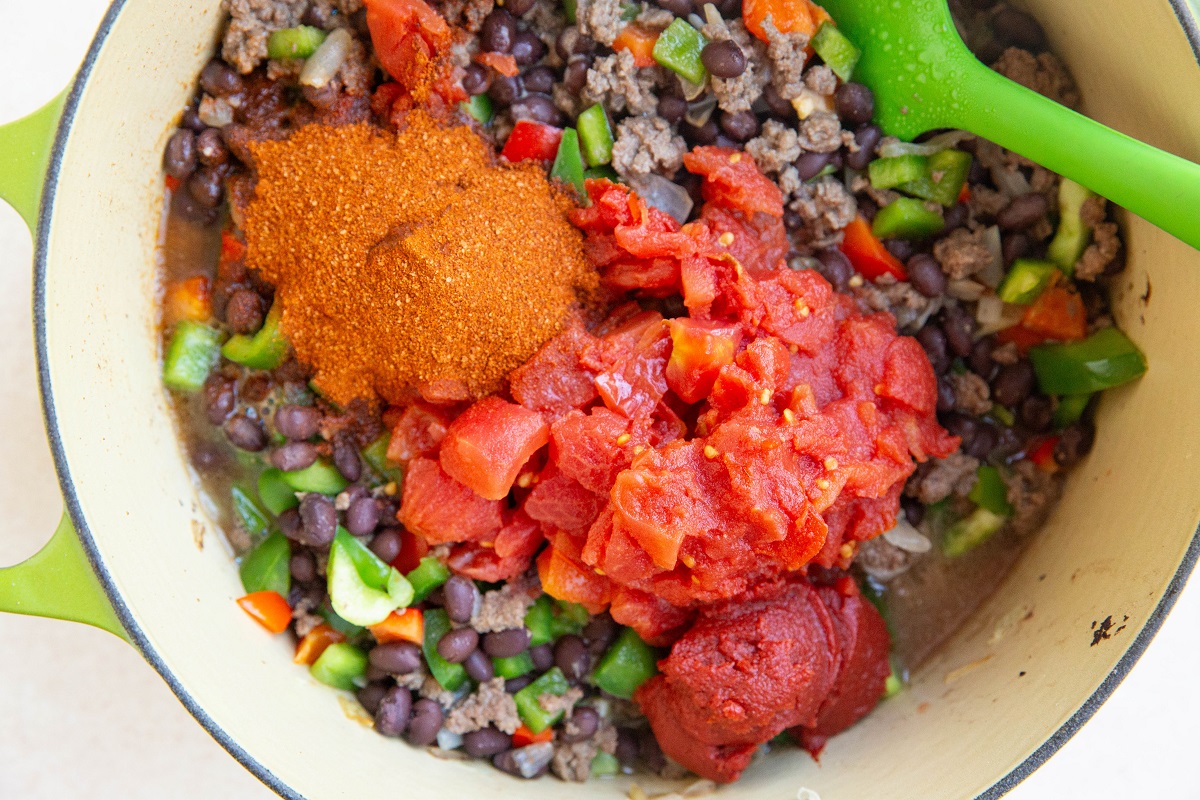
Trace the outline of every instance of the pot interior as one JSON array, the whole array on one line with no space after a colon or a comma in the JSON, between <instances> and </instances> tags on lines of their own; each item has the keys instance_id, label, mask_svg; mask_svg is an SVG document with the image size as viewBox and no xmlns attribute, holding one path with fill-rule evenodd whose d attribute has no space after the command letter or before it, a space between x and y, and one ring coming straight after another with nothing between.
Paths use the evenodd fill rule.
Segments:
<instances>
[{"instance_id":1,"label":"pot interior","mask_svg":"<svg viewBox=\"0 0 1200 800\"><path fill-rule=\"evenodd\" d=\"M40 248L43 378L65 493L134 635L190 708L227 747L282 793L313 798L385 798L402 785L414 795L555 798L565 791L558 781L519 782L484 766L437 759L376 734L347 712L353 706L292 664L289 644L249 623L233 601L242 591L228 551L195 491L159 378L155 253L161 201L160 153L216 40L221 15L218 0L127 0L112 11L88 62L58 163ZM984 793L1033 756L1012 782L1054 750L1113 688L1147 642L1194 558L1193 536L1200 516L1199 395L1189 383L1200 372L1199 253L1138 219L1127 216L1129 267L1114 293L1119 324L1145 350L1151 369L1140 383L1104 395L1094 452L1071 477L1063 502L999 590L957 635L917 672L910 690L882 704L867 720L831 742L819 765L796 750L771 757L719 794L729 798L793 798L803 785L831 798L892 797L960 798ZM1200 155L1200 67L1170 2L1028 2L1079 81L1090 113L1107 124L1196 161ZM575 798L624 796L627 779L570 787Z\"/></svg>"}]
</instances>

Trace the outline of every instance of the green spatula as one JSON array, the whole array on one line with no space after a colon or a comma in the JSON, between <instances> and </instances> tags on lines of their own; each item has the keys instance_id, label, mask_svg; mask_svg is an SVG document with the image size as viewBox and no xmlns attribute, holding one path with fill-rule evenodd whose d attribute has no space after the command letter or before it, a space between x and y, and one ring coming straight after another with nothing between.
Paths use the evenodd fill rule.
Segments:
<instances>
[{"instance_id":1,"label":"green spatula","mask_svg":"<svg viewBox=\"0 0 1200 800\"><path fill-rule=\"evenodd\" d=\"M876 94L877 121L887 133L907 140L932 129L955 128L967 130L1020 154L1086 186L1196 248L1200 248L1200 166L1140 142L1089 119L999 75L976 60L958 35L945 0L818 0L835 19L840 30L864 51L853 78L868 85Z\"/></svg>"}]
</instances>

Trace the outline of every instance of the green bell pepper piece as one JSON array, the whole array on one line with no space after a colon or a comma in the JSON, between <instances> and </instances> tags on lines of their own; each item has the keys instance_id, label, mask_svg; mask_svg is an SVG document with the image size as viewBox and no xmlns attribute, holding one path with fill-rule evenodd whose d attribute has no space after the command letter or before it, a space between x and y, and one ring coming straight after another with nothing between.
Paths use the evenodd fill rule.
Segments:
<instances>
[{"instance_id":1,"label":"green bell pepper piece","mask_svg":"<svg viewBox=\"0 0 1200 800\"><path fill-rule=\"evenodd\" d=\"M612 167L608 165L597 166L584 170L584 176L585 180L590 179L597 180L602 179L606 179L615 183L620 183L621 179Z\"/></svg>"},{"instance_id":2,"label":"green bell pepper piece","mask_svg":"<svg viewBox=\"0 0 1200 800\"><path fill-rule=\"evenodd\" d=\"M272 514L277 516L283 512L300 504L295 495L295 491L284 478L284 473L279 469L272 467L263 471L260 475L257 482L258 494L264 505Z\"/></svg>"},{"instance_id":3,"label":"green bell pepper piece","mask_svg":"<svg viewBox=\"0 0 1200 800\"><path fill-rule=\"evenodd\" d=\"M353 645L343 642L339 642L328 646L310 668L310 674L317 680L324 684L339 689L349 691L361 684L365 685L365 675L368 664L368 658L365 652Z\"/></svg>"},{"instance_id":4,"label":"green bell pepper piece","mask_svg":"<svg viewBox=\"0 0 1200 800\"><path fill-rule=\"evenodd\" d=\"M276 532L266 538L240 560L239 574L244 588L247 594L263 591L274 591L286 598L291 588L291 579L289 566L291 551L288 540L282 533Z\"/></svg>"},{"instance_id":5,"label":"green bell pepper piece","mask_svg":"<svg viewBox=\"0 0 1200 800\"><path fill-rule=\"evenodd\" d=\"M562 0L563 11L568 24L576 24L577 20L577 0Z\"/></svg>"},{"instance_id":6,"label":"green bell pepper piece","mask_svg":"<svg viewBox=\"0 0 1200 800\"><path fill-rule=\"evenodd\" d=\"M451 574L448 568L434 556L425 556L420 560L419 565L408 573L407 578L414 590L414 602L421 602L431 593L446 582Z\"/></svg>"},{"instance_id":7,"label":"green bell pepper piece","mask_svg":"<svg viewBox=\"0 0 1200 800\"><path fill-rule=\"evenodd\" d=\"M430 673L445 690L452 692L456 691L467 681L467 674L463 664L453 664L445 660L437 651L437 643L452 627L448 614L444 609L427 609L424 613L424 641L423 648Z\"/></svg>"},{"instance_id":8,"label":"green bell pepper piece","mask_svg":"<svg viewBox=\"0 0 1200 800\"><path fill-rule=\"evenodd\" d=\"M346 488L349 484L334 465L323 459L319 459L311 465L301 470L281 473L281 480L296 492L313 492L324 495L337 495Z\"/></svg>"},{"instance_id":9,"label":"green bell pepper piece","mask_svg":"<svg viewBox=\"0 0 1200 800\"><path fill-rule=\"evenodd\" d=\"M604 655L592 674L592 682L611 695L625 699L630 699L637 688L648 679L657 673L657 657L653 650L643 642L632 628L624 628L614 643Z\"/></svg>"},{"instance_id":10,"label":"green bell pepper piece","mask_svg":"<svg viewBox=\"0 0 1200 800\"><path fill-rule=\"evenodd\" d=\"M488 125L493 118L494 114L492 102L486 94L473 95L469 100L460 102L459 107L463 112L483 125Z\"/></svg>"},{"instance_id":11,"label":"green bell pepper piece","mask_svg":"<svg viewBox=\"0 0 1200 800\"><path fill-rule=\"evenodd\" d=\"M656 62L695 84L703 84L708 74L701 59L701 53L708 40L695 28L682 18L676 18L659 36L653 48L652 55Z\"/></svg>"},{"instance_id":12,"label":"green bell pepper piece","mask_svg":"<svg viewBox=\"0 0 1200 800\"><path fill-rule=\"evenodd\" d=\"M1049 395L1073 395L1093 393L1127 383L1141 376L1148 369L1145 357L1133 342L1117 328L1103 328L1082 341L1042 345L1030 349L1029 356L1035 369L1041 391Z\"/></svg>"},{"instance_id":13,"label":"green bell pepper piece","mask_svg":"<svg viewBox=\"0 0 1200 800\"><path fill-rule=\"evenodd\" d=\"M1052 418L1052 424L1057 429L1063 429L1080 420L1093 396L1092 394L1080 394L1060 397Z\"/></svg>"},{"instance_id":14,"label":"green bell pepper piece","mask_svg":"<svg viewBox=\"0 0 1200 800\"><path fill-rule=\"evenodd\" d=\"M872 185L878 189L891 189L929 177L931 173L928 157L914 154L907 154L894 157L876 159L868 164L868 176Z\"/></svg>"},{"instance_id":15,"label":"green bell pepper piece","mask_svg":"<svg viewBox=\"0 0 1200 800\"><path fill-rule=\"evenodd\" d=\"M527 612L524 620L526 628L530 630L532 635L531 646L536 646L554 641L554 612L552 599L544 594L539 596Z\"/></svg>"},{"instance_id":16,"label":"green bell pepper piece","mask_svg":"<svg viewBox=\"0 0 1200 800\"><path fill-rule=\"evenodd\" d=\"M552 627L555 638L568 634L578 634L586 626L590 619L589 613L582 605L556 599L555 603L556 613Z\"/></svg>"},{"instance_id":17,"label":"green bell pepper piece","mask_svg":"<svg viewBox=\"0 0 1200 800\"><path fill-rule=\"evenodd\" d=\"M270 521L267 515L259 506L247 490L238 485L231 488L231 502L237 518L243 528L252 538L256 539L267 534L270 528Z\"/></svg>"},{"instance_id":18,"label":"green bell pepper piece","mask_svg":"<svg viewBox=\"0 0 1200 800\"><path fill-rule=\"evenodd\" d=\"M595 104L580 113L576 121L581 150L584 158L590 168L608 164L612 161L613 138L612 129L605 110L601 104Z\"/></svg>"},{"instance_id":19,"label":"green bell pepper piece","mask_svg":"<svg viewBox=\"0 0 1200 800\"><path fill-rule=\"evenodd\" d=\"M977 480L967 497L978 506L984 508L998 516L1008 517L1012 515L1013 509L1007 499L1008 488L999 470L995 467L988 465L978 467Z\"/></svg>"},{"instance_id":20,"label":"green bell pepper piece","mask_svg":"<svg viewBox=\"0 0 1200 800\"><path fill-rule=\"evenodd\" d=\"M362 456L369 466L386 481L400 483L403 478L403 470L387 460L387 453L391 437L390 433L385 432L361 452Z\"/></svg>"},{"instance_id":21,"label":"green bell pepper piece","mask_svg":"<svg viewBox=\"0 0 1200 800\"><path fill-rule=\"evenodd\" d=\"M1095 195L1091 190L1067 178L1063 178L1060 184L1058 199L1060 218L1059 226L1053 239L1047 249L1047 258L1054 263L1068 276L1073 275L1075 265L1091 241L1091 228L1082 220L1082 208L1085 202Z\"/></svg>"},{"instance_id":22,"label":"green bell pepper piece","mask_svg":"<svg viewBox=\"0 0 1200 800\"><path fill-rule=\"evenodd\" d=\"M970 515L951 526L944 534L942 540L942 551L948 557L958 557L979 546L997 532L1007 522L1007 517L996 514L981 506Z\"/></svg>"},{"instance_id":23,"label":"green bell pepper piece","mask_svg":"<svg viewBox=\"0 0 1200 800\"><path fill-rule=\"evenodd\" d=\"M894 665L893 665L890 673L885 682L885 689L883 699L891 698L901 692L904 688L904 683L900 677Z\"/></svg>"},{"instance_id":24,"label":"green bell pepper piece","mask_svg":"<svg viewBox=\"0 0 1200 800\"><path fill-rule=\"evenodd\" d=\"M1033 303L1049 285L1058 271L1058 267L1052 262L1017 258L997 289L997 296L1006 303L1025 305Z\"/></svg>"},{"instance_id":25,"label":"green bell pepper piece","mask_svg":"<svg viewBox=\"0 0 1200 800\"><path fill-rule=\"evenodd\" d=\"M317 609L317 613L333 628L344 635L349 639L353 640L367 630L363 627L349 622L338 615L332 608L328 600Z\"/></svg>"},{"instance_id":26,"label":"green bell pepper piece","mask_svg":"<svg viewBox=\"0 0 1200 800\"><path fill-rule=\"evenodd\" d=\"M949 207L956 205L968 178L972 162L971 154L955 149L947 149L928 157L929 174L913 182L904 184L898 187L902 192Z\"/></svg>"},{"instance_id":27,"label":"green bell pepper piece","mask_svg":"<svg viewBox=\"0 0 1200 800\"><path fill-rule=\"evenodd\" d=\"M873 222L872 231L877 238L896 238L912 240L926 239L941 231L944 227L944 221L941 215L926 208L923 201L905 197L901 197L879 210Z\"/></svg>"},{"instance_id":28,"label":"green bell pepper piece","mask_svg":"<svg viewBox=\"0 0 1200 800\"><path fill-rule=\"evenodd\" d=\"M224 356L231 361L253 369L266 370L274 369L284 362L288 352L289 344L282 332L280 325L282 310L280 302L275 302L269 312L260 330L252 335L235 335L226 342L221 351Z\"/></svg>"},{"instance_id":29,"label":"green bell pepper piece","mask_svg":"<svg viewBox=\"0 0 1200 800\"><path fill-rule=\"evenodd\" d=\"M550 176L572 185L581 196L584 194L583 160L580 150L578 134L574 128L565 128L563 133L557 153L550 172Z\"/></svg>"},{"instance_id":30,"label":"green bell pepper piece","mask_svg":"<svg viewBox=\"0 0 1200 800\"><path fill-rule=\"evenodd\" d=\"M202 388L212 369L218 362L221 334L218 330L198 322L183 320L177 324L164 357L163 382L169 389L192 394Z\"/></svg>"},{"instance_id":31,"label":"green bell pepper piece","mask_svg":"<svg viewBox=\"0 0 1200 800\"><path fill-rule=\"evenodd\" d=\"M847 38L835 25L825 22L813 37L810 44L814 52L822 58L827 66L844 82L850 81L856 66L862 54L860 49Z\"/></svg>"},{"instance_id":32,"label":"green bell pepper piece","mask_svg":"<svg viewBox=\"0 0 1200 800\"><path fill-rule=\"evenodd\" d=\"M549 694L562 697L571 687L561 670L555 666L527 686L517 692L514 696L519 716L532 733L537 734L559 722L566 713L562 710L550 713L543 709L538 700L543 695Z\"/></svg>"},{"instance_id":33,"label":"green bell pepper piece","mask_svg":"<svg viewBox=\"0 0 1200 800\"><path fill-rule=\"evenodd\" d=\"M999 404L994 404L986 414L1007 427L1012 427L1016 421L1015 415L1007 408Z\"/></svg>"},{"instance_id":34,"label":"green bell pepper piece","mask_svg":"<svg viewBox=\"0 0 1200 800\"><path fill-rule=\"evenodd\" d=\"M353 536L344 528L339 526L336 531L334 543L342 547L365 584L371 588L381 590L386 589L389 581L392 568L378 557L364 544Z\"/></svg>"},{"instance_id":35,"label":"green bell pepper piece","mask_svg":"<svg viewBox=\"0 0 1200 800\"><path fill-rule=\"evenodd\" d=\"M641 10L640 4L628 2L624 2L619 5L622 11L620 19L624 22L632 22L637 18Z\"/></svg>"},{"instance_id":36,"label":"green bell pepper piece","mask_svg":"<svg viewBox=\"0 0 1200 800\"><path fill-rule=\"evenodd\" d=\"M327 572L329 597L334 610L342 618L355 625L368 626L382 622L391 612L412 602L413 592L411 585L397 570L388 566L344 529L339 528L331 547Z\"/></svg>"},{"instance_id":37,"label":"green bell pepper piece","mask_svg":"<svg viewBox=\"0 0 1200 800\"><path fill-rule=\"evenodd\" d=\"M305 59L311 56L325 39L328 34L321 29L312 26L303 25L295 27L279 30L272 32L267 42L268 54L269 59Z\"/></svg>"},{"instance_id":38,"label":"green bell pepper piece","mask_svg":"<svg viewBox=\"0 0 1200 800\"><path fill-rule=\"evenodd\" d=\"M590 774L594 777L615 775L621 773L621 766L619 761L614 755L601 751L593 757L590 767Z\"/></svg>"},{"instance_id":39,"label":"green bell pepper piece","mask_svg":"<svg viewBox=\"0 0 1200 800\"><path fill-rule=\"evenodd\" d=\"M519 677L533 671L535 667L531 654L527 651L511 657L498 657L492 659L495 675L507 679Z\"/></svg>"}]
</instances>

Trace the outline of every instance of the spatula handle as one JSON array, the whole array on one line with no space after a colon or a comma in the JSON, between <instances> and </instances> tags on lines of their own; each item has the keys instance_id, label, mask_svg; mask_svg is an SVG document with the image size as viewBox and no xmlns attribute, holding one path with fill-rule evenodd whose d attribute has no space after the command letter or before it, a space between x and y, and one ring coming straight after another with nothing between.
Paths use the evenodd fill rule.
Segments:
<instances>
[{"instance_id":1,"label":"spatula handle","mask_svg":"<svg viewBox=\"0 0 1200 800\"><path fill-rule=\"evenodd\" d=\"M963 83L973 94L950 111L951 124L978 134L1087 187L1200 250L1200 165L1133 139L1054 102L979 64L979 73Z\"/></svg>"}]
</instances>

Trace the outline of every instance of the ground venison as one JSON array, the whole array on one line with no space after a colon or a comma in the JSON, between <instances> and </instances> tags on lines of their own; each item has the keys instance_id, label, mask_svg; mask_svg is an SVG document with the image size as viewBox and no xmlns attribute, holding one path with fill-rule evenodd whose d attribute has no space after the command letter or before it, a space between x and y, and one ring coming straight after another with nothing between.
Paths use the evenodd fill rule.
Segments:
<instances>
[{"instance_id":1,"label":"ground venison","mask_svg":"<svg viewBox=\"0 0 1200 800\"><path fill-rule=\"evenodd\" d=\"M1008 489L1007 498L1014 510L1009 524L1014 533L1024 536L1032 533L1041 527L1061 495L1062 489L1062 480L1060 476L1046 472L1027 460L1022 460L1015 463L1012 472L1006 478Z\"/></svg>"},{"instance_id":2,"label":"ground venison","mask_svg":"<svg viewBox=\"0 0 1200 800\"><path fill-rule=\"evenodd\" d=\"M761 24L768 40L766 55L770 67L771 83L779 95L786 100L791 100L799 96L805 88L804 71L808 56L809 36L799 33L781 34L769 18Z\"/></svg>"},{"instance_id":3,"label":"ground venison","mask_svg":"<svg viewBox=\"0 0 1200 800\"><path fill-rule=\"evenodd\" d=\"M561 695L543 694L537 698L538 705L549 715L555 715L560 711L569 717L575 705L583 698L583 691L576 686Z\"/></svg>"},{"instance_id":4,"label":"ground venison","mask_svg":"<svg viewBox=\"0 0 1200 800\"><path fill-rule=\"evenodd\" d=\"M766 46L750 35L740 19L706 24L700 30L711 41L733 40L746 56L746 69L736 78L726 79L714 77L710 78L710 86L720 109L730 113L748 111L759 98L770 77L769 70L765 65L767 57Z\"/></svg>"},{"instance_id":5,"label":"ground venison","mask_svg":"<svg viewBox=\"0 0 1200 800\"><path fill-rule=\"evenodd\" d=\"M617 113L627 111L632 114L650 114L656 110L655 79L654 71L649 69L638 69L635 65L633 55L626 49L613 54L597 58L588 72L587 81L582 93L583 105L588 106L601 102L610 112Z\"/></svg>"},{"instance_id":6,"label":"ground venison","mask_svg":"<svg viewBox=\"0 0 1200 800\"><path fill-rule=\"evenodd\" d=\"M444 0L436 5L442 16L452 25L463 28L471 33L477 33L481 30L483 21L495 6L494 0Z\"/></svg>"},{"instance_id":7,"label":"ground venison","mask_svg":"<svg viewBox=\"0 0 1200 800\"><path fill-rule=\"evenodd\" d=\"M1081 96L1073 78L1059 58L1052 53L1044 52L1036 56L1028 51L1016 47L1007 49L993 65L993 69L1018 83L1066 106L1077 109L1081 101Z\"/></svg>"},{"instance_id":8,"label":"ground venison","mask_svg":"<svg viewBox=\"0 0 1200 800\"><path fill-rule=\"evenodd\" d=\"M425 677L418 691L421 697L433 700L439 704L443 709L449 709L455 704L458 698L454 693L447 690L433 677L430 675Z\"/></svg>"},{"instance_id":9,"label":"ground venison","mask_svg":"<svg viewBox=\"0 0 1200 800\"><path fill-rule=\"evenodd\" d=\"M816 111L798 124L798 139L801 147L806 151L820 153L833 153L847 143L847 136L843 135L840 119L834 113L826 111ZM854 138L847 133L850 139Z\"/></svg>"},{"instance_id":10,"label":"ground venison","mask_svg":"<svg viewBox=\"0 0 1200 800\"><path fill-rule=\"evenodd\" d=\"M813 183L803 183L788 208L799 215L804 225L795 234L798 240L797 244L814 249L821 249L840 243L843 229L854 220L857 214L857 204L853 196L840 181L828 176Z\"/></svg>"},{"instance_id":11,"label":"ground venison","mask_svg":"<svg viewBox=\"0 0 1200 800\"><path fill-rule=\"evenodd\" d=\"M898 282L892 276L884 275L874 282L865 282L860 286L854 287L850 290L865 313L884 311L892 314L896 319L897 329L903 332L914 332L924 325L928 318L942 307L942 298L926 298L908 282Z\"/></svg>"},{"instance_id":12,"label":"ground venison","mask_svg":"<svg viewBox=\"0 0 1200 800\"><path fill-rule=\"evenodd\" d=\"M906 488L906 493L916 497L922 504L929 505L940 502L953 494L966 496L974 485L980 463L976 458L956 452L944 459L934 459L921 467Z\"/></svg>"},{"instance_id":13,"label":"ground venison","mask_svg":"<svg viewBox=\"0 0 1200 800\"><path fill-rule=\"evenodd\" d=\"M252 71L266 59L268 38L273 31L298 26L308 6L308 0L222 0L222 10L230 15L230 20L223 39L222 48L222 58L240 73L246 74Z\"/></svg>"},{"instance_id":14,"label":"ground venison","mask_svg":"<svg viewBox=\"0 0 1200 800\"><path fill-rule=\"evenodd\" d=\"M992 405L988 383L980 376L972 372L967 372L960 374L950 374L948 378L955 392L955 408L965 413L977 416L981 416L991 410Z\"/></svg>"},{"instance_id":15,"label":"ground venison","mask_svg":"<svg viewBox=\"0 0 1200 800\"><path fill-rule=\"evenodd\" d=\"M810 90L823 97L828 97L835 94L838 84L838 80L835 74L827 65L817 65L807 70L804 76L804 84Z\"/></svg>"},{"instance_id":16,"label":"ground venison","mask_svg":"<svg viewBox=\"0 0 1200 800\"><path fill-rule=\"evenodd\" d=\"M658 30L665 29L675 19L675 15L671 12L663 8L647 4L643 4L642 9L639 13L635 21L639 24L649 29Z\"/></svg>"},{"instance_id":17,"label":"ground venison","mask_svg":"<svg viewBox=\"0 0 1200 800\"><path fill-rule=\"evenodd\" d=\"M621 0L580 0L577 5L576 16L580 31L606 46L611 45L625 24L621 18L623 13Z\"/></svg>"},{"instance_id":18,"label":"ground venison","mask_svg":"<svg viewBox=\"0 0 1200 800\"><path fill-rule=\"evenodd\" d=\"M332 30L338 27L350 27L350 15L355 14L363 8L362 0L313 0L305 16L305 22L327 30Z\"/></svg>"},{"instance_id":19,"label":"ground venison","mask_svg":"<svg viewBox=\"0 0 1200 800\"><path fill-rule=\"evenodd\" d=\"M791 128L778 121L771 119L764 122L760 135L747 142L744 150L750 154L762 172L768 175L778 173L798 158L802 152L796 132Z\"/></svg>"},{"instance_id":20,"label":"ground venison","mask_svg":"<svg viewBox=\"0 0 1200 800\"><path fill-rule=\"evenodd\" d=\"M983 242L983 228L972 232L962 227L953 231L949 236L938 241L934 247L934 255L950 279L959 280L973 275L991 264L992 260L991 252Z\"/></svg>"},{"instance_id":21,"label":"ground venison","mask_svg":"<svg viewBox=\"0 0 1200 800\"><path fill-rule=\"evenodd\" d=\"M447 717L445 726L451 733L462 734L481 729L491 725L510 735L520 726L521 722L513 696L505 691L505 678L498 677L479 685L476 691L465 698L452 709Z\"/></svg>"},{"instance_id":22,"label":"ground venison","mask_svg":"<svg viewBox=\"0 0 1200 800\"><path fill-rule=\"evenodd\" d=\"M869 575L882 581L889 581L910 569L920 557L920 555L906 551L891 544L883 538L876 538L861 543L853 562Z\"/></svg>"},{"instance_id":23,"label":"ground venison","mask_svg":"<svg viewBox=\"0 0 1200 800\"><path fill-rule=\"evenodd\" d=\"M1092 281L1104 273L1106 269L1118 255L1122 246L1117 225L1107 220L1107 200L1099 196L1094 196L1086 200L1081 210L1082 221L1092 229L1092 243L1087 247L1075 266L1075 274L1078 279Z\"/></svg>"},{"instance_id":24,"label":"ground venison","mask_svg":"<svg viewBox=\"0 0 1200 800\"><path fill-rule=\"evenodd\" d=\"M680 170L687 147L682 137L673 133L671 124L657 115L649 116L629 117L618 123L612 156L612 165L616 172L623 177L648 174L654 171L669 176Z\"/></svg>"},{"instance_id":25,"label":"ground venison","mask_svg":"<svg viewBox=\"0 0 1200 800\"><path fill-rule=\"evenodd\" d=\"M554 756L551 762L551 771L562 780L577 782L584 782L590 777L592 761L599 752L615 754L617 742L617 729L610 723L604 722L594 735L587 740L570 744L556 741Z\"/></svg>"},{"instance_id":26,"label":"ground venison","mask_svg":"<svg viewBox=\"0 0 1200 800\"><path fill-rule=\"evenodd\" d=\"M478 610L470 621L470 626L481 633L505 630L523 627L526 613L533 604L534 600L530 595L526 585L519 581L511 581L498 589L484 594Z\"/></svg>"}]
</instances>

